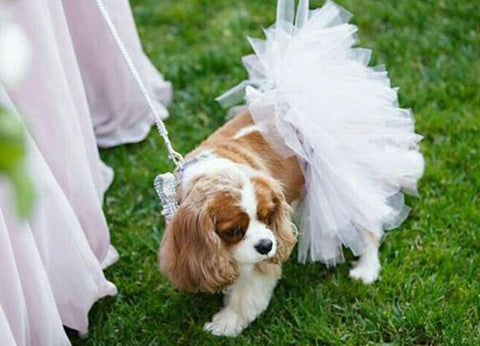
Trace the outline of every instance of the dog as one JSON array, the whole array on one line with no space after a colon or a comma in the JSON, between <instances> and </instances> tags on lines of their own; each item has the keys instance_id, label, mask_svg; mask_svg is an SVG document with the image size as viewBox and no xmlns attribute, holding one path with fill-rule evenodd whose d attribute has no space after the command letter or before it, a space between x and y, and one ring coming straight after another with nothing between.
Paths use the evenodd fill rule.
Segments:
<instances>
[{"instance_id":1,"label":"dog","mask_svg":"<svg viewBox=\"0 0 480 346\"><path fill-rule=\"evenodd\" d=\"M292 206L300 202L304 193L304 179L301 166L295 156L284 158L273 150L264 138L248 112L243 112L229 121L186 157L186 162L176 174L179 184L177 188L178 210L168 225L161 242L159 258L161 272L168 277L174 287L189 291L224 292L224 307L204 326L205 330L220 336L236 336L253 321L267 308L276 285L281 276L283 263L288 259L296 243L297 231L292 219ZM372 234L365 238L366 247L357 264L350 272L350 276L367 284L377 280L380 269L378 254L379 240Z\"/></svg>"}]
</instances>

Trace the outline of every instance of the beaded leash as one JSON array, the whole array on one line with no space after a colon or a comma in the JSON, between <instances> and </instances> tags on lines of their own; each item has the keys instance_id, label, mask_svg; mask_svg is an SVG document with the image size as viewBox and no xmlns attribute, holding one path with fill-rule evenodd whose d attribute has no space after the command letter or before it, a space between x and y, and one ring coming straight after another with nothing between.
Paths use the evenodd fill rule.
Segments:
<instances>
[{"instance_id":1,"label":"beaded leash","mask_svg":"<svg viewBox=\"0 0 480 346\"><path fill-rule=\"evenodd\" d=\"M181 154L175 151L170 140L168 132L162 120L159 115L140 75L123 42L119 35L117 30L105 5L103 0L95 0L96 4L112 35L128 68L137 84L147 104L155 118L155 123L159 133L163 140L168 153L168 157L175 165L176 169L181 168L185 161ZM155 189L161 201L163 211L162 213L169 222L178 208L178 203L176 199L176 191L177 181L172 171L155 176L154 185Z\"/></svg>"}]
</instances>

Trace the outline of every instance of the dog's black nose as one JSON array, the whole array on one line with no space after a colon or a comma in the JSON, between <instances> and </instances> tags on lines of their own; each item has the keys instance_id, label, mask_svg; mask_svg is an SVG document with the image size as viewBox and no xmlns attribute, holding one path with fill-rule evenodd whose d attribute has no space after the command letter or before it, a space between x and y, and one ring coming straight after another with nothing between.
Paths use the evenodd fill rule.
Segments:
<instances>
[{"instance_id":1,"label":"dog's black nose","mask_svg":"<svg viewBox=\"0 0 480 346\"><path fill-rule=\"evenodd\" d=\"M267 239L262 239L254 246L257 251L261 254L264 255L268 254L271 250L273 246L273 242L271 240Z\"/></svg>"}]
</instances>

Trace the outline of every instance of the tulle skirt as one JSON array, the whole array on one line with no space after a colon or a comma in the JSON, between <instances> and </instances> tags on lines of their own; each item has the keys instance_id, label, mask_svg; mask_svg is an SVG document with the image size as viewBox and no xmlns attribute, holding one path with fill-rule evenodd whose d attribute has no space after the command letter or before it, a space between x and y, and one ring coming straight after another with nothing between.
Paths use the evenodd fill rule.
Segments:
<instances>
[{"instance_id":1,"label":"tulle skirt","mask_svg":"<svg viewBox=\"0 0 480 346\"><path fill-rule=\"evenodd\" d=\"M249 73L249 80L221 97L220 101L232 99L245 85L247 103L254 120L261 128L265 137L284 156L296 155L302 164L306 181L300 230L299 261L321 261L331 266L343 260L342 246L346 246L356 255L363 254L366 231L381 237L384 231L399 226L410 212L404 203L403 192L416 194L418 179L423 175L424 163L417 144L422 137L415 133L412 111L398 107L397 89L391 87L387 73L383 67L369 68L370 51L353 47L356 42L356 26L347 23L352 15L329 0L320 10L308 11L308 1L300 1L295 23L293 16L293 1L279 1L276 24L265 31L267 40L249 39L256 55L245 57L244 63Z\"/></svg>"}]
</instances>

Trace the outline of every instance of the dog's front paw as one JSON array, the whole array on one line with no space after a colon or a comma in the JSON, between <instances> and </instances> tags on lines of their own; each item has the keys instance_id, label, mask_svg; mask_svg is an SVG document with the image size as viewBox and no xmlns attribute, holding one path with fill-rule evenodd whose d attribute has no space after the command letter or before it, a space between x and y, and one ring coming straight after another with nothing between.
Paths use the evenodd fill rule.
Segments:
<instances>
[{"instance_id":1,"label":"dog's front paw","mask_svg":"<svg viewBox=\"0 0 480 346\"><path fill-rule=\"evenodd\" d=\"M224 309L213 316L212 321L204 325L203 329L217 336L226 336L233 337L239 335L245 327L243 320L237 313L233 311L228 309Z\"/></svg>"},{"instance_id":2,"label":"dog's front paw","mask_svg":"<svg viewBox=\"0 0 480 346\"><path fill-rule=\"evenodd\" d=\"M350 270L349 274L351 278L362 281L365 284L370 284L378 279L381 267L379 261L360 261L355 267Z\"/></svg>"}]
</instances>

